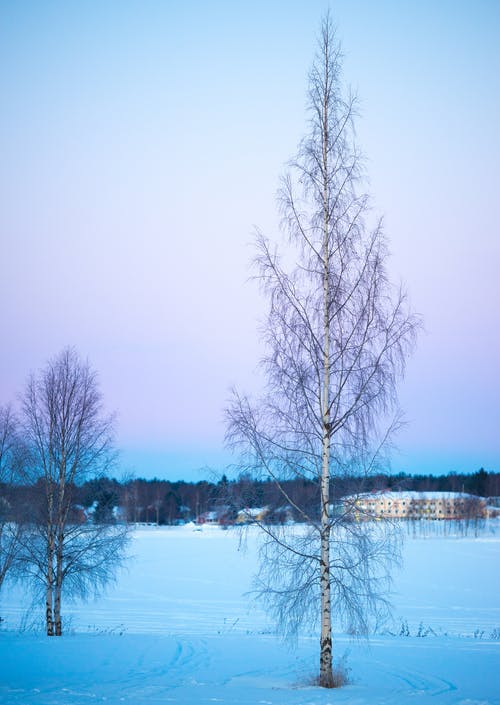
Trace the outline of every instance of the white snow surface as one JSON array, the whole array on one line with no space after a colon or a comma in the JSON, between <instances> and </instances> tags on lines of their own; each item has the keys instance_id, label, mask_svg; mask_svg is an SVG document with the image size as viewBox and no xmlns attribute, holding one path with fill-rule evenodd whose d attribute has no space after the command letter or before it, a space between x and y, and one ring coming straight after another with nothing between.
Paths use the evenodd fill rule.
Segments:
<instances>
[{"instance_id":1,"label":"white snow surface","mask_svg":"<svg viewBox=\"0 0 500 705\"><path fill-rule=\"evenodd\" d=\"M144 527L135 529L130 551L133 557L105 596L88 603L65 604L66 637L46 638L40 628L43 610L31 608L28 597L20 587L5 588L0 596L0 613L4 621L0 636L0 703L7 705L80 705L91 702L136 705L223 703L227 705L334 705L338 703L356 705L500 705L500 534L487 533L481 538L440 537L408 538L404 547L405 566L394 576L394 623L368 641L357 641L342 633L334 634L335 657L345 656L351 681L343 688L327 691L312 684L318 668L318 637L314 631L301 635L296 645L286 643L274 634L272 623L248 593L257 567L257 533L249 532L245 547L240 545L240 530L206 526L200 531L187 526L171 528Z\"/></svg>"}]
</instances>

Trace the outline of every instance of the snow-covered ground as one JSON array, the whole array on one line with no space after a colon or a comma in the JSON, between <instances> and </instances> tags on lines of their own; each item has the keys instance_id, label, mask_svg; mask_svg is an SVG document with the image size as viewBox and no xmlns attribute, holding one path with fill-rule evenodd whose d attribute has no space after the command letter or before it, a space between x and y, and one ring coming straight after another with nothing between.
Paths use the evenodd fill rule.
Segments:
<instances>
[{"instance_id":1,"label":"snow-covered ground","mask_svg":"<svg viewBox=\"0 0 500 705\"><path fill-rule=\"evenodd\" d=\"M105 597L86 604L65 605L67 637L50 640L32 629L18 630L20 625L33 628L41 623L41 612L31 610L22 589L11 589L0 594L0 613L4 620L0 638L0 703L20 705L78 705L90 702L125 703L136 705L219 703L239 705L322 705L342 703L357 705L395 704L500 705L500 535L487 533L480 538L418 538L406 540L404 568L395 576L394 623L368 642L354 642L345 635L335 635L336 657L346 654L351 683L340 690L325 691L310 684L317 670L318 650L317 637L311 633L301 636L295 648L273 635L272 624L248 593L257 562L256 537L250 533L244 549L240 544L238 531L207 527L198 532L189 527L167 528L146 527L135 530L131 547L132 560Z\"/></svg>"}]
</instances>

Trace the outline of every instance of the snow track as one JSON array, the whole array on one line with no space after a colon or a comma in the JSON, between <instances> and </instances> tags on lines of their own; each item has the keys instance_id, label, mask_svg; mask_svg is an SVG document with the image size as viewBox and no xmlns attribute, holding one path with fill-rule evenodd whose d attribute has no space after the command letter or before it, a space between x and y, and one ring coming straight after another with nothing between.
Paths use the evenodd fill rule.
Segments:
<instances>
[{"instance_id":1,"label":"snow track","mask_svg":"<svg viewBox=\"0 0 500 705\"><path fill-rule=\"evenodd\" d=\"M309 684L316 667L316 642L311 639L300 640L297 651L291 651L275 637L239 636L230 635L203 638L159 637L152 635L97 636L77 635L60 640L48 639L42 636L1 633L0 638L0 702L4 705L82 705L99 702L115 705L164 705L168 703L191 705L220 702L230 705L427 705L439 703L445 705L499 705L500 699L495 677L500 655L499 645L488 641L478 644L472 640L435 638L429 647L416 637L402 650L399 639L388 637L378 640L370 646L351 644L345 639L336 642L337 650L349 649L348 661L353 673L352 683L339 691L325 691Z\"/></svg>"},{"instance_id":2,"label":"snow track","mask_svg":"<svg viewBox=\"0 0 500 705\"><path fill-rule=\"evenodd\" d=\"M406 694L409 690L427 694L433 696L441 695L447 693L457 690L457 685L438 676L433 676L425 673L403 669L390 673L390 675L397 680L401 680L405 686L400 690Z\"/></svg>"}]
</instances>

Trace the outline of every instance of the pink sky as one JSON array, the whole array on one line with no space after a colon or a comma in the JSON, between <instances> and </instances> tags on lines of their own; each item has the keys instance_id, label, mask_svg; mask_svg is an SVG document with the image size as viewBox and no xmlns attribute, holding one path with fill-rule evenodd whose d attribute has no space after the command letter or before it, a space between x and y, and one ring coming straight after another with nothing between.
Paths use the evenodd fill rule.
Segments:
<instances>
[{"instance_id":1,"label":"pink sky","mask_svg":"<svg viewBox=\"0 0 500 705\"><path fill-rule=\"evenodd\" d=\"M305 83L324 2L257 2L248 7L224 2L65 3L61 2L3 3L0 7L0 185L3 198L0 213L1 301L0 402L15 401L29 374L66 345L73 345L98 369L107 404L119 414L118 438L125 468L139 475L200 478L202 465L219 466L228 459L223 450L223 410L230 386L252 391L259 357L258 321L264 309L256 288L247 282L254 224L271 236L277 225L274 196L283 167L306 129ZM498 170L500 159L500 14L497 2L380 3L341 0L333 8L346 53L345 77L359 92L363 113L357 129L365 153L375 207L384 214L393 255L392 276L405 280L415 309L423 315L426 327L400 395L410 423L400 437L394 470L441 472L500 468L500 346L498 265L500 261Z\"/></svg>"}]
</instances>

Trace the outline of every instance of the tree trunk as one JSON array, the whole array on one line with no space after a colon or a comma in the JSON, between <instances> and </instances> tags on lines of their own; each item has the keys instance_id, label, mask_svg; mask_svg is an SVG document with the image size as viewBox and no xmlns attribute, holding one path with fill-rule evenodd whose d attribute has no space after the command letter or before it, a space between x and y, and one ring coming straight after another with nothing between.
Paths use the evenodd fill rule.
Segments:
<instances>
[{"instance_id":1,"label":"tree trunk","mask_svg":"<svg viewBox=\"0 0 500 705\"><path fill-rule=\"evenodd\" d=\"M55 631L55 636L61 636L62 634L61 604L61 590L60 586L56 586L55 594L54 607Z\"/></svg>"},{"instance_id":2,"label":"tree trunk","mask_svg":"<svg viewBox=\"0 0 500 705\"><path fill-rule=\"evenodd\" d=\"M46 587L46 630L47 636L54 636L54 624L53 601L53 541L50 537L47 553L47 564Z\"/></svg>"},{"instance_id":3,"label":"tree trunk","mask_svg":"<svg viewBox=\"0 0 500 705\"><path fill-rule=\"evenodd\" d=\"M328 405L326 408L323 435L322 466L321 495L321 544L320 567L321 617L320 656L320 676L319 683L321 687L333 688L332 655L331 593L330 558L330 535L331 531L330 520L330 473L329 469L330 453L329 420ZM326 382L330 383L328 366L325 371ZM324 390L324 400L328 398L328 383Z\"/></svg>"},{"instance_id":4,"label":"tree trunk","mask_svg":"<svg viewBox=\"0 0 500 705\"><path fill-rule=\"evenodd\" d=\"M61 602L62 592L63 573L62 569L63 555L63 547L64 535L61 530L58 535L58 540L56 556L56 576L55 585L54 608L55 632L55 636L62 636L62 631Z\"/></svg>"},{"instance_id":5,"label":"tree trunk","mask_svg":"<svg viewBox=\"0 0 500 705\"><path fill-rule=\"evenodd\" d=\"M330 257L330 225L328 171L328 127L329 50L326 44L324 53L325 63L325 71L323 91L322 120L322 172L323 186L322 199L323 221L323 245L322 249L323 265L322 281L323 309L323 345L322 416L322 460L321 483L321 545L320 568L321 616L320 659L320 687L333 688L332 657L331 597L330 554L330 395Z\"/></svg>"},{"instance_id":6,"label":"tree trunk","mask_svg":"<svg viewBox=\"0 0 500 705\"><path fill-rule=\"evenodd\" d=\"M330 529L323 530L321 542L320 578L321 594L321 626L320 649L320 671L319 686L331 689L334 685L333 681L332 662L332 640L331 617L331 594L329 557L330 547Z\"/></svg>"},{"instance_id":7,"label":"tree trunk","mask_svg":"<svg viewBox=\"0 0 500 705\"><path fill-rule=\"evenodd\" d=\"M51 584L47 584L46 595L46 630L47 636L54 636L54 625L52 603L52 599L53 593Z\"/></svg>"}]
</instances>

